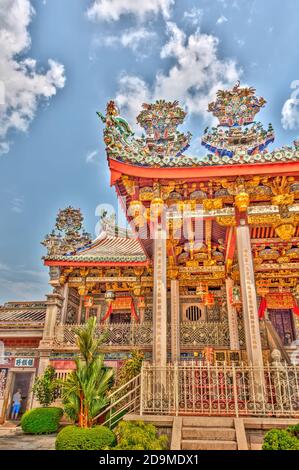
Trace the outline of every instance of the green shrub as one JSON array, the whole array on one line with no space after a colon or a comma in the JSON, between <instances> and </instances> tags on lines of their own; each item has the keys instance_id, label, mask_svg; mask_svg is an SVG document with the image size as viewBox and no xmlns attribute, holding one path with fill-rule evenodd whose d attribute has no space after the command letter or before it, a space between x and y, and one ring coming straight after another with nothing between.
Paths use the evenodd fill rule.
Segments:
<instances>
[{"instance_id":1,"label":"green shrub","mask_svg":"<svg viewBox=\"0 0 299 470\"><path fill-rule=\"evenodd\" d=\"M116 433L118 436L118 445L113 449L118 450L163 450L167 448L168 440L167 435L161 435L159 438L156 427L151 424L146 424L142 421L121 421L118 425L116 429Z\"/></svg>"},{"instance_id":2,"label":"green shrub","mask_svg":"<svg viewBox=\"0 0 299 470\"><path fill-rule=\"evenodd\" d=\"M73 425L67 426L60 431L57 436L55 446L56 450L99 450L114 446L116 442L116 438L113 432L105 426L97 426L90 428L83 428Z\"/></svg>"},{"instance_id":3,"label":"green shrub","mask_svg":"<svg viewBox=\"0 0 299 470\"><path fill-rule=\"evenodd\" d=\"M263 444L262 449L265 450L299 450L299 439L293 435L287 430L273 429L266 433Z\"/></svg>"},{"instance_id":4,"label":"green shrub","mask_svg":"<svg viewBox=\"0 0 299 470\"><path fill-rule=\"evenodd\" d=\"M288 427L287 430L289 432L293 435L297 437L299 440L299 422L298 424L291 426Z\"/></svg>"},{"instance_id":5,"label":"green shrub","mask_svg":"<svg viewBox=\"0 0 299 470\"><path fill-rule=\"evenodd\" d=\"M24 433L33 434L49 434L57 432L59 425L60 420L63 414L63 409L56 407L46 407L44 408L35 408L26 412L22 417L21 422L21 426Z\"/></svg>"}]
</instances>

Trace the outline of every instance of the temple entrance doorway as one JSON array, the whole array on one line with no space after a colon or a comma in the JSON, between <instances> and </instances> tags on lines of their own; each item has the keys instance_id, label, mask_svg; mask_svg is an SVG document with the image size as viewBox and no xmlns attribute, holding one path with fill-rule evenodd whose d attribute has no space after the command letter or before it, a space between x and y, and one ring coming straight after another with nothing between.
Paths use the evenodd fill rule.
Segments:
<instances>
[{"instance_id":1,"label":"temple entrance doorway","mask_svg":"<svg viewBox=\"0 0 299 470\"><path fill-rule=\"evenodd\" d=\"M281 339L284 345L287 346L291 344L295 339L295 335L293 319L293 313L291 309L268 309L269 318Z\"/></svg>"},{"instance_id":2,"label":"temple entrance doorway","mask_svg":"<svg viewBox=\"0 0 299 470\"><path fill-rule=\"evenodd\" d=\"M18 391L20 391L22 400L21 402L21 406L19 414L19 419L23 415L28 408L30 404L31 390L33 383L34 372L13 372L12 382L11 385L8 403L8 406L6 412L6 419L10 419L11 415L14 394Z\"/></svg>"}]
</instances>

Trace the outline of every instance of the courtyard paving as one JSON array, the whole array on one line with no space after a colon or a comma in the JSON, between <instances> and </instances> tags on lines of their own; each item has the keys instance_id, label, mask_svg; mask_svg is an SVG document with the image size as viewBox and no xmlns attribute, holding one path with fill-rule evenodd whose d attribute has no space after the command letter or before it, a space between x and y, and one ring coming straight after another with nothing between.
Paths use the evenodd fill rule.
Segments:
<instances>
[{"instance_id":1,"label":"courtyard paving","mask_svg":"<svg viewBox=\"0 0 299 470\"><path fill-rule=\"evenodd\" d=\"M0 451L5 450L55 450L55 444L56 434L39 436L26 435L20 430L15 431L7 433L0 432Z\"/></svg>"}]
</instances>

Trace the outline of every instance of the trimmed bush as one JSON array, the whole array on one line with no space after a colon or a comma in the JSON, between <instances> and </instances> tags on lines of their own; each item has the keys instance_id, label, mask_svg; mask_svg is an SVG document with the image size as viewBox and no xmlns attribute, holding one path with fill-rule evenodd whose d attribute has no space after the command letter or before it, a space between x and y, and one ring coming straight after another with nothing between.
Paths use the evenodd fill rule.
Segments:
<instances>
[{"instance_id":1,"label":"trimmed bush","mask_svg":"<svg viewBox=\"0 0 299 470\"><path fill-rule=\"evenodd\" d=\"M159 435L155 426L151 424L146 424L142 421L121 421L116 429L116 433L118 436L118 445L113 449L118 450L163 450L167 449L168 439L166 435L157 436Z\"/></svg>"},{"instance_id":2,"label":"trimmed bush","mask_svg":"<svg viewBox=\"0 0 299 470\"><path fill-rule=\"evenodd\" d=\"M35 408L26 412L21 419L21 426L24 433L31 434L49 434L57 432L59 425L60 420L63 415L63 410L58 407L47 407L43 408Z\"/></svg>"},{"instance_id":3,"label":"trimmed bush","mask_svg":"<svg viewBox=\"0 0 299 470\"><path fill-rule=\"evenodd\" d=\"M106 449L109 447L114 446L116 442L116 438L113 432L105 426L96 426L92 428L83 428L73 425L67 426L60 431L57 436L55 446L56 450L97 450Z\"/></svg>"},{"instance_id":4,"label":"trimmed bush","mask_svg":"<svg viewBox=\"0 0 299 470\"><path fill-rule=\"evenodd\" d=\"M299 439L293 435L287 430L273 429L266 433L263 444L262 449L265 450L299 450Z\"/></svg>"},{"instance_id":5,"label":"trimmed bush","mask_svg":"<svg viewBox=\"0 0 299 470\"><path fill-rule=\"evenodd\" d=\"M299 439L299 422L298 424L291 426L288 427L287 430L289 432L293 435Z\"/></svg>"}]
</instances>

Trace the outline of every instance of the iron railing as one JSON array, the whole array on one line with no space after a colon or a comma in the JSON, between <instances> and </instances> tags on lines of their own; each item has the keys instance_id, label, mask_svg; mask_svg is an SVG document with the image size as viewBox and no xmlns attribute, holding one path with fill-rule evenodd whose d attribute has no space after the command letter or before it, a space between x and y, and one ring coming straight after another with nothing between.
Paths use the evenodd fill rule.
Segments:
<instances>
[{"instance_id":1,"label":"iron railing","mask_svg":"<svg viewBox=\"0 0 299 470\"><path fill-rule=\"evenodd\" d=\"M188 362L184 363L170 364L164 367L147 364L142 368L141 381L142 394L140 408L140 414L189 415L204 415L211 416L215 415L238 416L276 416L299 417L299 367L279 364L266 364L262 369L248 365L231 365Z\"/></svg>"},{"instance_id":2,"label":"iron railing","mask_svg":"<svg viewBox=\"0 0 299 470\"><path fill-rule=\"evenodd\" d=\"M109 427L114 428L118 422L122 419L125 414L139 412L140 408L141 388L141 374L139 374L117 389L108 396L108 403L104 409L93 419L93 423L100 423Z\"/></svg>"}]
</instances>

